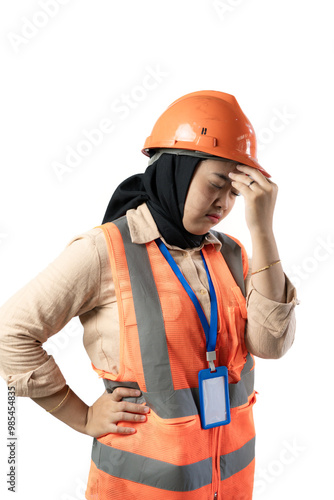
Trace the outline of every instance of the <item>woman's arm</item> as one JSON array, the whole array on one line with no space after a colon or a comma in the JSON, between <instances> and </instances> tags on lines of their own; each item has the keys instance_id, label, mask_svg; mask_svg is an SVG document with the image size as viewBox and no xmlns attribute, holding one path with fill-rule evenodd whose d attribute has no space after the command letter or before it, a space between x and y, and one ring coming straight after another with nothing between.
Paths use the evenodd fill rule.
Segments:
<instances>
[{"instance_id":1,"label":"woman's arm","mask_svg":"<svg viewBox=\"0 0 334 500\"><path fill-rule=\"evenodd\" d=\"M254 168L238 165L239 173L231 173L232 185L240 191L245 200L246 220L252 238L252 260L250 280L247 279L248 287L247 302L248 318L245 336L246 347L252 354L264 358L274 359L282 357L291 346L294 340L295 328L295 322L294 307L298 302L295 289L283 273L282 265L279 261L279 255L273 231L273 215L278 190L277 185L270 181Z\"/></svg>"},{"instance_id":2,"label":"woman's arm","mask_svg":"<svg viewBox=\"0 0 334 500\"><path fill-rule=\"evenodd\" d=\"M101 271L100 266L101 256L96 247L95 233L99 230L94 230L75 239L48 267L4 304L0 309L0 373L10 386L15 386L16 396L28 396L43 408L57 418L79 432L95 437L110 432L133 433L134 429L128 427L123 423L117 426L117 422L133 421L138 422L145 421L146 406L120 400L124 397L136 397L136 391L124 388L117 389L111 394L104 394L89 408L66 384L65 379L55 361L43 348L43 343L66 325L71 318L99 306L105 297L101 295Z\"/></svg>"},{"instance_id":3,"label":"woman's arm","mask_svg":"<svg viewBox=\"0 0 334 500\"><path fill-rule=\"evenodd\" d=\"M100 261L93 236L89 233L73 240L58 257L33 279L6 302L0 309L0 375L6 379L8 385L15 386L16 396L40 397L55 393L64 388L66 382L54 358L48 354L43 345L50 337L58 332L74 317L93 309L99 305L100 278Z\"/></svg>"},{"instance_id":4,"label":"woman's arm","mask_svg":"<svg viewBox=\"0 0 334 500\"><path fill-rule=\"evenodd\" d=\"M133 434L135 429L126 425L117 425L118 422L142 422L146 421L146 415L150 409L146 406L121 400L122 398L137 397L141 394L139 390L124 388L118 388L114 390L112 394L104 393L90 408L71 390L66 385L63 389L52 395L40 398L31 398L39 405L58 419L77 431L94 437L98 437L105 434L110 433Z\"/></svg>"},{"instance_id":5,"label":"woman's arm","mask_svg":"<svg viewBox=\"0 0 334 500\"><path fill-rule=\"evenodd\" d=\"M248 166L238 165L237 168L241 173L231 173L229 174L232 179L232 184L243 195L245 200L246 220L251 235L252 243L252 283L254 287L259 293L268 298L280 302L286 302L285 278L281 263L276 263L279 259L279 255L273 231L273 217L278 188L276 184L266 178L258 170ZM257 272L267 266L271 266L263 271Z\"/></svg>"}]
</instances>

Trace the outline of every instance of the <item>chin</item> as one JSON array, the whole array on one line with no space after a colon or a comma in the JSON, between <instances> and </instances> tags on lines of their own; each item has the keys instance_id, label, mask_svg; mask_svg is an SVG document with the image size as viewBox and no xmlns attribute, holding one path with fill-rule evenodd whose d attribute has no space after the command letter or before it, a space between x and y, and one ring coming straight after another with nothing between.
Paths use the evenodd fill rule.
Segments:
<instances>
[{"instance_id":1,"label":"chin","mask_svg":"<svg viewBox=\"0 0 334 500\"><path fill-rule=\"evenodd\" d=\"M204 219L199 217L200 218L195 221L191 222L191 220L189 224L183 222L183 225L186 230L187 231L191 234L198 236L204 235L205 234L209 232L214 226L218 224L214 224L207 219L205 217Z\"/></svg>"},{"instance_id":2,"label":"chin","mask_svg":"<svg viewBox=\"0 0 334 500\"><path fill-rule=\"evenodd\" d=\"M192 230L187 229L188 232L195 235L200 236L205 234L209 232L215 225L209 224L204 224L199 228L197 227L192 229Z\"/></svg>"}]
</instances>

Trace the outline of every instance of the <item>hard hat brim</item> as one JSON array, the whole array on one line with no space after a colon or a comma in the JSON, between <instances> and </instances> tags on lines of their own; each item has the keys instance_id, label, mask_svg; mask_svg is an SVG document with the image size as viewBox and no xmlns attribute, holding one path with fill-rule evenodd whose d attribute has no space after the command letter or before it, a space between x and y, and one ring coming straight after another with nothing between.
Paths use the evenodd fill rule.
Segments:
<instances>
[{"instance_id":1,"label":"hard hat brim","mask_svg":"<svg viewBox=\"0 0 334 500\"><path fill-rule=\"evenodd\" d=\"M150 137L148 137L145 142L144 147L141 151L145 156L151 157L154 150L163 149L170 150L171 154L174 149L182 150L187 151L197 151L209 154L212 159L216 158L218 159L220 158L238 162L240 164L249 166L255 168L261 172L265 177L270 178L271 176L258 162L257 160L251 157L247 157L243 154L239 154L235 151L231 152L226 150L220 154L217 150L217 154L212 154L212 148L203 148L202 146L200 150L195 150L193 143L182 142L180 141L175 141L175 144L172 146L169 141L163 142L158 145L156 144L154 148L149 148Z\"/></svg>"}]
</instances>

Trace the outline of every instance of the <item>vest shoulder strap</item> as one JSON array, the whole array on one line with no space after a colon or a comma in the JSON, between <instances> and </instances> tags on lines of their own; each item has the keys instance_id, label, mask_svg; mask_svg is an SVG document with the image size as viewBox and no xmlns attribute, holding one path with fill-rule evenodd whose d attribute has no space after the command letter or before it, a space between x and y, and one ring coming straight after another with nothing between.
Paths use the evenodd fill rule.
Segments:
<instances>
[{"instance_id":1,"label":"vest shoulder strap","mask_svg":"<svg viewBox=\"0 0 334 500\"><path fill-rule=\"evenodd\" d=\"M242 253L242 249L240 245L233 239L225 234L219 232L214 230L209 231L222 243L221 252L231 273L237 284L240 288L245 297L245 283L243 269Z\"/></svg>"}]
</instances>

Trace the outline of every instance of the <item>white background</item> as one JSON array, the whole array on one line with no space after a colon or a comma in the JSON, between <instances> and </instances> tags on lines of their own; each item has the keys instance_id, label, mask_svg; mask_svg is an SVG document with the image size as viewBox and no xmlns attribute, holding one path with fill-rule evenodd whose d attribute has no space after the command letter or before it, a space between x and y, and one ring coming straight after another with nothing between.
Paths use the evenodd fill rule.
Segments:
<instances>
[{"instance_id":1,"label":"white background","mask_svg":"<svg viewBox=\"0 0 334 500\"><path fill-rule=\"evenodd\" d=\"M333 306L331 285L334 265L333 192L333 12L331 0L221 0L117 1L97 0L20 0L0 3L1 58L0 129L1 144L0 247L1 304L56 257L72 237L100 224L109 198L121 179L145 169L147 159L140 151L157 118L171 102L185 93L205 89L218 90L234 94L258 134L260 161L280 187L275 218L275 232L285 270L298 287L297 331L294 346L282 360L257 360L256 383L259 398L254 410L257 430L255 499L332 498L332 458L333 438L331 411L332 316ZM17 399L17 500L82 500L90 462L91 439L71 430L26 398ZM49 346L71 387L90 405L104 389L92 370L82 344L82 329L75 318L71 327L67 327ZM66 154L85 139L84 130L93 131L107 118L113 123L113 130L77 160L77 165L60 174L54 169L55 161L66 165ZM14 494L7 491L7 389L4 381L0 388L0 498L12 499ZM235 210L218 228L241 239L251 255L250 239L244 220L243 200L238 198Z\"/></svg>"}]
</instances>

